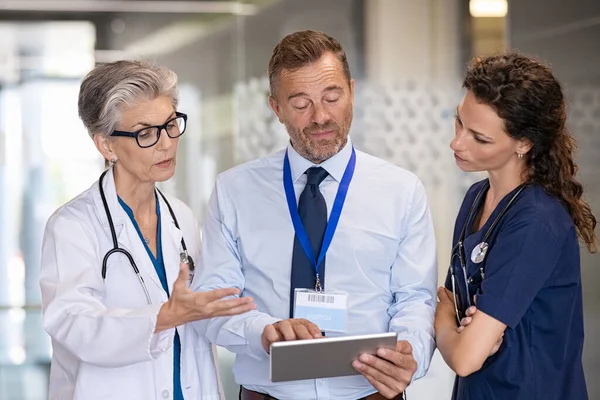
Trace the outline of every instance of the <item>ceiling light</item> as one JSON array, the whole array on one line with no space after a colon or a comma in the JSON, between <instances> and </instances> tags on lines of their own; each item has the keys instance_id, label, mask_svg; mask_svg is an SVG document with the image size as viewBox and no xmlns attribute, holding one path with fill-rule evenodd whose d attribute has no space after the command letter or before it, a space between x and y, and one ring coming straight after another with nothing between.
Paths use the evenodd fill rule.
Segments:
<instances>
[{"instance_id":1,"label":"ceiling light","mask_svg":"<svg viewBox=\"0 0 600 400\"><path fill-rule=\"evenodd\" d=\"M469 7L470 13L472 17L506 17L508 7L507 0L470 0Z\"/></svg>"}]
</instances>

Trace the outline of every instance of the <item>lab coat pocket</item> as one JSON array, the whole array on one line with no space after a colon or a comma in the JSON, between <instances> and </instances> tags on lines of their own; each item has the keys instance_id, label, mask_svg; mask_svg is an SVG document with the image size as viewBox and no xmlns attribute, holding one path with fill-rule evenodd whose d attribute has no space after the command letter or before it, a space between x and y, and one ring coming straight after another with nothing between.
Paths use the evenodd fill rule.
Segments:
<instances>
[{"instance_id":1,"label":"lab coat pocket","mask_svg":"<svg viewBox=\"0 0 600 400\"><path fill-rule=\"evenodd\" d=\"M144 362L123 367L113 368L106 368L88 364L81 364L80 370L73 399L76 400L108 400L117 399L140 400L147 400L152 398L156 392L155 383L153 376L152 362Z\"/></svg>"}]
</instances>

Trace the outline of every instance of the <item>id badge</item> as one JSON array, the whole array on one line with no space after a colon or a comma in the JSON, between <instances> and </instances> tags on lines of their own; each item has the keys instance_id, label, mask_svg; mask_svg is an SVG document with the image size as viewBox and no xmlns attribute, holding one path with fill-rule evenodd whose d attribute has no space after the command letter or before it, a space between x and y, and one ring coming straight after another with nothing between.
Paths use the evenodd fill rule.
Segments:
<instances>
[{"instance_id":1,"label":"id badge","mask_svg":"<svg viewBox=\"0 0 600 400\"><path fill-rule=\"evenodd\" d=\"M295 289L294 314L294 318L303 318L312 322L318 326L321 331L326 332L345 332L347 329L347 293L343 292L323 292L305 289Z\"/></svg>"}]
</instances>

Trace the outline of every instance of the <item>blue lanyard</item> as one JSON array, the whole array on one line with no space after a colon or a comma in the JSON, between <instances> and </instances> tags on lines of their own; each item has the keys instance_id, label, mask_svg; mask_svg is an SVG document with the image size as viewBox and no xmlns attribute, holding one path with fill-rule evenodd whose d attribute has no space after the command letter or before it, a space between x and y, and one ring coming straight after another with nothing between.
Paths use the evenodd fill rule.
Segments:
<instances>
[{"instance_id":1,"label":"blue lanyard","mask_svg":"<svg viewBox=\"0 0 600 400\"><path fill-rule=\"evenodd\" d=\"M291 173L291 169L287 150L284 159L283 179L285 192L289 210L295 231L297 237L306 255L313 266L314 266L318 283L319 271L319 267L323 261L331 243L340 218L347 193L354 173L356 161L356 157L354 148L352 148L352 153L341 180L325 232L318 260L316 258L299 214Z\"/></svg>"}]
</instances>

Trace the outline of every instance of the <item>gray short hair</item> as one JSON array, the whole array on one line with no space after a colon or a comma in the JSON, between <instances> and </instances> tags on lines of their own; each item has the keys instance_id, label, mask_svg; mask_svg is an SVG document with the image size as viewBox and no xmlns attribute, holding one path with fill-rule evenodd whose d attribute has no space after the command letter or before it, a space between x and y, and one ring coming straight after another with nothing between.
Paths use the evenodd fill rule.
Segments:
<instances>
[{"instance_id":1,"label":"gray short hair","mask_svg":"<svg viewBox=\"0 0 600 400\"><path fill-rule=\"evenodd\" d=\"M81 84L78 102L78 110L79 116L91 137L97 134L110 136L115 129L121 117L121 113L127 108L140 101L151 100L161 96L166 96L170 98L174 108L177 107L178 99L177 76L172 70L142 61L118 61L99 65L86 75Z\"/></svg>"}]
</instances>

